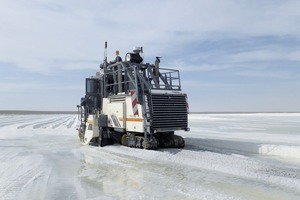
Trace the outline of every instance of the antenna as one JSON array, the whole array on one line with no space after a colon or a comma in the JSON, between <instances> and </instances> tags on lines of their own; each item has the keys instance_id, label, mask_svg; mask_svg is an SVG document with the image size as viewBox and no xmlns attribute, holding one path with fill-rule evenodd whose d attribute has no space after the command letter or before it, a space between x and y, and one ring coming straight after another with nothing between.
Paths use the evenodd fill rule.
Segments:
<instances>
[{"instance_id":1,"label":"antenna","mask_svg":"<svg viewBox=\"0 0 300 200\"><path fill-rule=\"evenodd\" d=\"M107 59L107 41L105 41L104 55L104 66L106 69Z\"/></svg>"}]
</instances>

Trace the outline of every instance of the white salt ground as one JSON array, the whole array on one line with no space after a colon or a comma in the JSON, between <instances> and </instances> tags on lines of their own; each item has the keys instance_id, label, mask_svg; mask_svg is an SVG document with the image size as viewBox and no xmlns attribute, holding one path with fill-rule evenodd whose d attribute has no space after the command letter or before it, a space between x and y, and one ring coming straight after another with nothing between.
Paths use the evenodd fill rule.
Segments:
<instances>
[{"instance_id":1,"label":"white salt ground","mask_svg":"<svg viewBox=\"0 0 300 200\"><path fill-rule=\"evenodd\" d=\"M76 129L78 124L76 115L60 115L0 115L0 199L300 199L300 114L193 114L189 116L190 132L177 132L186 139L186 149L161 149L156 151L133 149L115 144L102 148L82 145L78 141Z\"/></svg>"}]
</instances>

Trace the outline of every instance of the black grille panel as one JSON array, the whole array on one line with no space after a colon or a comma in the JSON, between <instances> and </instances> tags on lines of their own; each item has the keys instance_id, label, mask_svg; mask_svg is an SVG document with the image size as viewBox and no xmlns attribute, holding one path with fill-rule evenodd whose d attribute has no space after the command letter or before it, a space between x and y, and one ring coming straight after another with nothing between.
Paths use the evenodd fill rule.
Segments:
<instances>
[{"instance_id":1,"label":"black grille panel","mask_svg":"<svg viewBox=\"0 0 300 200\"><path fill-rule=\"evenodd\" d=\"M152 125L153 129L168 130L176 130L185 129L186 131L188 124L187 120L188 122L186 99L184 95L180 95L160 94L152 94Z\"/></svg>"}]
</instances>

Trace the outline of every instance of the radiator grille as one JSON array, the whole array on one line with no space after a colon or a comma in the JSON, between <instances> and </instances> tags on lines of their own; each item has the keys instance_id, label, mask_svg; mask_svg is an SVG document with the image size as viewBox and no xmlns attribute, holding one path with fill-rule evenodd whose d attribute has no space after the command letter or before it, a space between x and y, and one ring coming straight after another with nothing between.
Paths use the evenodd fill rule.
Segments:
<instances>
[{"instance_id":1,"label":"radiator grille","mask_svg":"<svg viewBox=\"0 0 300 200\"><path fill-rule=\"evenodd\" d=\"M152 97L152 125L153 129L170 130L188 129L187 128L188 123L187 108L186 99L184 95L180 95L160 94L152 94L151 99Z\"/></svg>"}]
</instances>

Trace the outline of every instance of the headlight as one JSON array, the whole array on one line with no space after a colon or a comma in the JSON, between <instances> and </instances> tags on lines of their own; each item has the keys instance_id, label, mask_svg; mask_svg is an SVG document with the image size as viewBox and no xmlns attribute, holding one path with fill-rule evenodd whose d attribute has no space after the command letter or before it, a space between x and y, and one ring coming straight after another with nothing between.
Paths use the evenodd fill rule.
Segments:
<instances>
[{"instance_id":1,"label":"headlight","mask_svg":"<svg viewBox=\"0 0 300 200\"><path fill-rule=\"evenodd\" d=\"M143 59L140 55L139 53L127 53L125 57L125 61L136 63L140 63L144 60Z\"/></svg>"},{"instance_id":2,"label":"headlight","mask_svg":"<svg viewBox=\"0 0 300 200\"><path fill-rule=\"evenodd\" d=\"M125 61L130 61L131 59L131 54L129 53L127 53L125 57Z\"/></svg>"}]
</instances>

